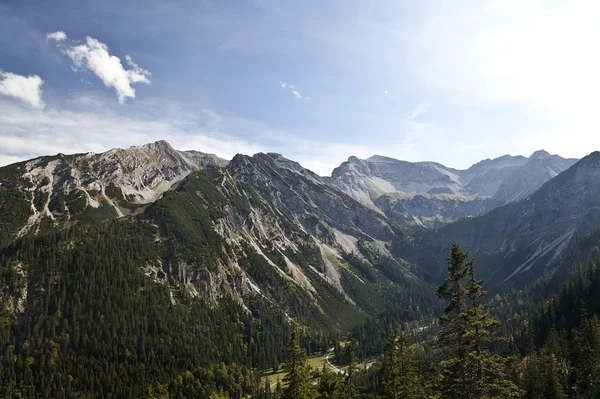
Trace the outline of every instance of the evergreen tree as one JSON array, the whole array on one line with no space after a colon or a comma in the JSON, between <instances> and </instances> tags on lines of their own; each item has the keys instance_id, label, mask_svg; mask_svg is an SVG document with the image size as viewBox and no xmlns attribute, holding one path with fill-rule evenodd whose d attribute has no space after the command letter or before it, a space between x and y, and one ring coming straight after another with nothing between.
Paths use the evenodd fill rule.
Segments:
<instances>
[{"instance_id":1,"label":"evergreen tree","mask_svg":"<svg viewBox=\"0 0 600 399\"><path fill-rule=\"evenodd\" d=\"M406 338L402 333L398 335L392 330L384 350L384 358L382 368L383 379L382 382L382 393L381 397L384 399L417 399L423 397L423 386L417 374L417 364Z\"/></svg>"},{"instance_id":2,"label":"evergreen tree","mask_svg":"<svg viewBox=\"0 0 600 399\"><path fill-rule=\"evenodd\" d=\"M542 397L545 399L563 399L567 398L566 390L567 392L568 370L564 348L555 330L551 330L549 340L542 350L540 355L541 363L539 370L538 377L542 382Z\"/></svg>"},{"instance_id":3,"label":"evergreen tree","mask_svg":"<svg viewBox=\"0 0 600 399\"><path fill-rule=\"evenodd\" d=\"M287 385L283 391L282 399L307 399L311 398L311 388L309 380L310 376L310 367L308 363L306 351L300 347L299 339L297 330L293 330L290 340L287 347L287 359L284 368L286 375L283 380Z\"/></svg>"},{"instance_id":4,"label":"evergreen tree","mask_svg":"<svg viewBox=\"0 0 600 399\"><path fill-rule=\"evenodd\" d=\"M458 243L454 243L447 261L449 276L437 291L439 298L448 302L440 319L441 330L436 343L438 347L449 349L452 356L442 364L441 377L438 387L442 399L477 399L518 397L520 393L516 385L508 377L506 371L510 360L498 355L492 355L487 346L494 341L494 330L498 328L498 323L490 317L488 306L482 303L484 294L481 288L483 281L475 279L474 259L470 259L468 252L463 251Z\"/></svg>"},{"instance_id":5,"label":"evergreen tree","mask_svg":"<svg viewBox=\"0 0 600 399\"><path fill-rule=\"evenodd\" d=\"M356 369L355 357L352 342L350 342L345 345L344 350L344 356L349 360L349 364L346 370L346 374L344 379L342 388L343 398L348 399L353 399L358 397L358 393L355 385L354 376Z\"/></svg>"},{"instance_id":6,"label":"evergreen tree","mask_svg":"<svg viewBox=\"0 0 600 399\"><path fill-rule=\"evenodd\" d=\"M281 399L283 396L283 389L281 383L281 382L278 377L277 381L274 393L273 392L273 397L279 399Z\"/></svg>"},{"instance_id":7,"label":"evergreen tree","mask_svg":"<svg viewBox=\"0 0 600 399\"><path fill-rule=\"evenodd\" d=\"M544 399L543 394L543 384L540 378L541 363L540 358L536 353L530 352L523 360L523 366L522 387L524 390L524 399Z\"/></svg>"},{"instance_id":8,"label":"evergreen tree","mask_svg":"<svg viewBox=\"0 0 600 399\"><path fill-rule=\"evenodd\" d=\"M321 374L319 382L317 386L317 399L329 399L338 398L340 394L341 381L340 377L336 374L324 363Z\"/></svg>"},{"instance_id":9,"label":"evergreen tree","mask_svg":"<svg viewBox=\"0 0 600 399\"><path fill-rule=\"evenodd\" d=\"M590 321L583 320L580 330L576 333L574 347L575 345L576 363L576 379L574 388L577 398L584 399L600 398L600 322L595 314Z\"/></svg>"}]
</instances>

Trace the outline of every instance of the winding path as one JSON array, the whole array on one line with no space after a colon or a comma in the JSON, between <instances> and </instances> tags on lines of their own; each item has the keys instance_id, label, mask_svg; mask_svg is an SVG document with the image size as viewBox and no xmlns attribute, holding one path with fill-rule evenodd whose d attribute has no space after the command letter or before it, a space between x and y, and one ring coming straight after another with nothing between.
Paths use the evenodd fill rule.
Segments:
<instances>
[{"instance_id":1,"label":"winding path","mask_svg":"<svg viewBox=\"0 0 600 399\"><path fill-rule=\"evenodd\" d=\"M328 353L326 357L326 362L328 366L332 368L334 372L338 373L345 374L345 372L334 365L329 361L329 359L330 355L334 352L334 348L331 348Z\"/></svg>"}]
</instances>

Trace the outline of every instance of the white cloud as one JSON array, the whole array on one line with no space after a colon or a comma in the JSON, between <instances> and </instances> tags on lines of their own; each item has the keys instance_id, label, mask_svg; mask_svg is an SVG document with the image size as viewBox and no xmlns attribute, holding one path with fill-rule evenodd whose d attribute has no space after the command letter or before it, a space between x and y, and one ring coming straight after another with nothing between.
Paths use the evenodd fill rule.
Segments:
<instances>
[{"instance_id":1,"label":"white cloud","mask_svg":"<svg viewBox=\"0 0 600 399\"><path fill-rule=\"evenodd\" d=\"M61 153L101 152L117 147L125 148L162 139L166 139L175 148L183 150L191 149L215 154L230 160L236 153L251 154L258 152L279 152L321 175L330 175L333 169L352 155L364 158L377 154L410 161L434 160L452 167L469 167L468 163L456 165L457 159L471 159L476 152L474 163L482 158L503 155L503 152L482 154L478 142L468 146L458 145L447 130L433 124L404 119L406 134L351 144L329 141L322 135L324 139L312 139L307 135L271 129L263 124L229 115L218 114L205 109L184 111L178 105L159 100L154 102L146 100L137 104L144 113L136 114L130 111L128 116L119 115L111 111L97 98L82 95L68 100L78 111L52 109L35 111L0 98L0 144L0 166L43 155ZM586 154L564 146L550 137L544 146L549 152L578 157ZM600 148L600 136L595 136L587 139L590 146ZM573 142L584 140L587 132L575 132L571 137ZM538 141L533 147L518 148L514 150L527 155L537 148ZM241 131L248 135L244 139L225 133ZM269 142L268 146L254 144Z\"/></svg>"},{"instance_id":2,"label":"white cloud","mask_svg":"<svg viewBox=\"0 0 600 399\"><path fill-rule=\"evenodd\" d=\"M126 69L119 58L109 53L109 49L107 45L93 38L88 36L84 43L70 46L59 43L59 49L73 61L75 71L85 69L89 70L102 80L105 86L115 88L119 103L124 103L127 98L135 98L136 94L132 84L139 83L151 84L150 79L151 73L147 70L141 68L132 60L130 56L125 57L126 64L131 68ZM63 32L56 32L48 35L52 35L60 38L67 39Z\"/></svg>"},{"instance_id":3,"label":"white cloud","mask_svg":"<svg viewBox=\"0 0 600 399\"><path fill-rule=\"evenodd\" d=\"M280 84L281 88L289 90L295 98L300 99L305 101L309 101L311 97L301 95L299 91L292 85L284 81L280 81Z\"/></svg>"},{"instance_id":4,"label":"white cloud","mask_svg":"<svg viewBox=\"0 0 600 399\"><path fill-rule=\"evenodd\" d=\"M34 108L40 109L44 108L45 105L42 99L42 86L44 82L38 75L24 76L8 72L4 72L0 70L0 95L11 97L19 100L29 105Z\"/></svg>"},{"instance_id":5,"label":"white cloud","mask_svg":"<svg viewBox=\"0 0 600 399\"><path fill-rule=\"evenodd\" d=\"M124 148L165 139L175 148L184 150L191 149L211 153L229 159L237 153L253 154L265 150L246 141L214 130L209 126L199 126L192 121L185 119L189 116L178 111L161 119L145 114L122 116L89 102L98 100L77 98L78 105L90 108L81 111L61 110L51 108L46 110L31 110L7 101L0 99L0 155L0 166L43 155L62 153L101 152L117 147ZM211 116L206 114L206 119L210 122Z\"/></svg>"},{"instance_id":6,"label":"white cloud","mask_svg":"<svg viewBox=\"0 0 600 399\"><path fill-rule=\"evenodd\" d=\"M376 153L412 160L421 156L416 148L423 136L412 141L399 137L367 145L360 143L350 145L309 138L305 135L271 129L263 124L230 115L223 115L206 110L182 110L178 105L162 101L144 100L136 105L143 109L144 114L135 114L128 110L129 116L116 115L97 98L81 95L67 101L79 111L54 109L40 110L31 110L0 99L0 143L0 166L38 156L60 153L102 152L115 147L125 148L158 140L165 139L175 148L183 150L191 149L215 154L230 160L236 153L251 154L259 152L279 152L321 175L330 175L332 170L351 155L366 158ZM249 135L243 140L226 132L243 131ZM254 144L268 142L268 146Z\"/></svg>"},{"instance_id":7,"label":"white cloud","mask_svg":"<svg viewBox=\"0 0 600 399\"><path fill-rule=\"evenodd\" d=\"M52 32L47 34L46 36L47 40L55 40L56 42L60 42L66 40L67 37L65 32L61 31L55 31L57 32Z\"/></svg>"}]
</instances>

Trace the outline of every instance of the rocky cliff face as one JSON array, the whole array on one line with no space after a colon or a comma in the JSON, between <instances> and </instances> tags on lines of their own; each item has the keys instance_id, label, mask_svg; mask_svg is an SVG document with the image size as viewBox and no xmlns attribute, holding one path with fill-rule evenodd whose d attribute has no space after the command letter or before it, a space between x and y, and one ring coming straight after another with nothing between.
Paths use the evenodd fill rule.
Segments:
<instances>
[{"instance_id":1,"label":"rocky cliff face","mask_svg":"<svg viewBox=\"0 0 600 399\"><path fill-rule=\"evenodd\" d=\"M383 214L367 207L329 186L323 178L278 154L237 155L229 162L204 153L176 151L164 141L138 147L112 150L102 154L60 155L40 158L0 169L0 210L18 208L22 210L14 219L3 218L3 222L10 221L10 228L3 230L3 242L30 234L65 228L76 223L99 223L107 219L120 219L155 226L154 241L164 256L140 265L140 271L156 283L168 286L172 293L171 302L176 303L186 297L200 297L213 301L230 296L245 303L259 296L281 307L293 318L313 312L318 319L342 326L363 318L365 313L390 295L397 295L403 284L418 284L415 268L390 253L389 249L396 236L395 228ZM379 268L382 263L393 265L394 269L383 272ZM365 290L371 292L368 298L363 294Z\"/></svg>"},{"instance_id":2,"label":"rocky cliff face","mask_svg":"<svg viewBox=\"0 0 600 399\"><path fill-rule=\"evenodd\" d=\"M196 295L214 301L225 296L236 298L245 304L260 297L281 308L293 318L314 314L320 322L346 326L393 299L418 290L424 279L435 281L443 275L444 259L453 240L459 241L479 258L480 271L493 286L510 286L528 282L561 263L576 236L600 225L600 153L595 153L569 168L574 161L539 152L529 158L508 156L481 162L462 172L429 162L415 164L377 156L362 161L353 157L336 169L331 178L323 178L279 154L238 155L228 162L210 154L191 151L177 151L164 141L100 154L61 155L40 158L0 168L0 247L20 237L110 219L149 226L151 244L163 255L139 265L140 271L157 283L171 287L173 303ZM19 290L15 290L13 309L18 309ZM27 277L27 265L21 266L21 273Z\"/></svg>"},{"instance_id":3,"label":"rocky cliff face","mask_svg":"<svg viewBox=\"0 0 600 399\"><path fill-rule=\"evenodd\" d=\"M532 194L491 211L483 216L465 219L448 225L428 235L428 251L436 256L424 261L421 265L433 274L440 274L439 262L453 241L459 241L465 248L469 248L479 261L478 271L487 278L489 286L523 286L546 272L561 265L565 255L574 243L576 237L589 233L600 225L600 152L595 152L584 158L570 168L548 181ZM546 162L548 157L529 160L529 163L542 164L549 172L553 173Z\"/></svg>"},{"instance_id":4,"label":"rocky cliff face","mask_svg":"<svg viewBox=\"0 0 600 399\"><path fill-rule=\"evenodd\" d=\"M553 156L543 151L538 151L529 158L508 155L491 160L484 160L465 170L457 170L432 162L422 162L412 163L379 156L374 156L365 160L352 157L333 171L332 176L326 180L330 185L373 209L383 211L388 217L428 227L438 227L464 217L478 216L495 208L525 197L534 192L544 183L573 164L576 160Z\"/></svg>"},{"instance_id":5,"label":"rocky cliff face","mask_svg":"<svg viewBox=\"0 0 600 399\"><path fill-rule=\"evenodd\" d=\"M127 149L114 149L100 154L90 153L84 154L47 156L16 164L0 169L0 185L12 191L11 196L19 198L19 204L11 204L22 210L21 219L13 224L19 229L9 231L20 236L38 228L44 219L54 222L73 218L90 217L94 218L119 217L134 212L137 206L154 202L165 192L192 172L208 166L225 166L228 162L213 155L192 151L177 151L164 141L157 142Z\"/></svg>"},{"instance_id":6,"label":"rocky cliff face","mask_svg":"<svg viewBox=\"0 0 600 399\"><path fill-rule=\"evenodd\" d=\"M545 183L573 165L578 160L572 159L565 159L556 155L551 155L545 151L536 151L522 167L517 168L513 171L504 179L496 191L490 199L490 209L528 197L536 191Z\"/></svg>"}]
</instances>

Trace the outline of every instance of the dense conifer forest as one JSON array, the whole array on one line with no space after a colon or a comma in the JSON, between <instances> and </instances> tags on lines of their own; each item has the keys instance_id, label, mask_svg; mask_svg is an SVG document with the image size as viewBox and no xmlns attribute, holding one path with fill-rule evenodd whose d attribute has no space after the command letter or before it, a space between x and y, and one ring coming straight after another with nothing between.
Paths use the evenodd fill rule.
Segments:
<instances>
[{"instance_id":1,"label":"dense conifer forest","mask_svg":"<svg viewBox=\"0 0 600 399\"><path fill-rule=\"evenodd\" d=\"M278 384L275 390L261 388L258 398L388 398L399 399L510 398L539 399L600 398L600 331L598 289L600 285L600 268L595 260L578 268L559 293L538 307L533 308L523 327L521 322L513 328L520 333L517 337L500 335L500 323L490 315L490 305L485 304L482 282L475 277L474 260L455 243L448 259L448 278L437 290L438 297L445 303L443 315L436 321L435 334L408 333L398 330L390 333L381 356L368 368L358 372L350 354L345 373L335 374L325 367L320 373L309 374L306 352L300 347L295 331L288 344L288 364L283 388Z\"/></svg>"},{"instance_id":2,"label":"dense conifer forest","mask_svg":"<svg viewBox=\"0 0 600 399\"><path fill-rule=\"evenodd\" d=\"M6 302L0 320L2 397L53 398L133 397L312 398L595 398L599 396L600 367L597 360L600 350L599 298L600 268L595 260L577 268L557 295L516 315L513 311L526 294L486 299L472 258L455 243L448 258L448 277L437 289L439 317L422 315L420 327L408 322L414 314L405 315L400 309L412 309L401 301L388 307L381 318L372 318L345 333L319 326L295 328L286 315L269 302L258 297L246 308L234 300L209 301L180 294L140 272L139 265L165 256L163 247L155 243L156 226L144 220L126 219L79 225L20 238L0 250L1 298ZM308 366L307 355L328 353L332 347L332 361L345 371L336 374L328 365L317 371ZM286 376L272 388L260 378L267 369L282 369ZM11 303L25 287L29 285L22 303Z\"/></svg>"}]
</instances>

